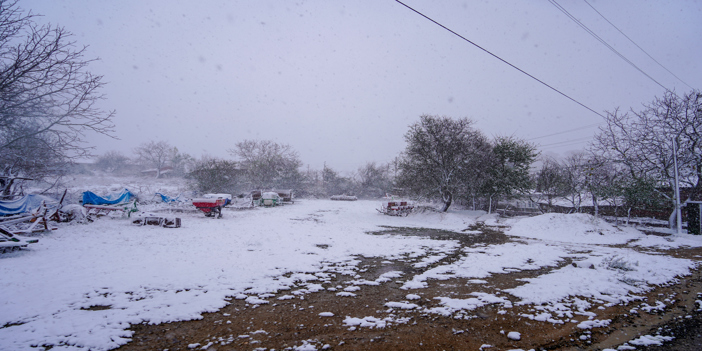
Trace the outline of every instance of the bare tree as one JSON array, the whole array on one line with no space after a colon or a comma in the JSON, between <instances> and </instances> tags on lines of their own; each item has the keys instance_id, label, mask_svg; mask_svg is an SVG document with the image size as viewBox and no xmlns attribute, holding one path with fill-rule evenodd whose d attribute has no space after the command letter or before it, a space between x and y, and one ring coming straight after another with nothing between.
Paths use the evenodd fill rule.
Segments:
<instances>
[{"instance_id":1,"label":"bare tree","mask_svg":"<svg viewBox=\"0 0 702 351\"><path fill-rule=\"evenodd\" d=\"M171 160L171 165L173 168L173 174L177 176L184 176L193 170L197 162L195 158L189 154L180 151L174 146L174 152L173 156Z\"/></svg>"},{"instance_id":2,"label":"bare tree","mask_svg":"<svg viewBox=\"0 0 702 351\"><path fill-rule=\"evenodd\" d=\"M547 157L542 160L541 168L536 173L534 181L536 189L537 196L544 197L545 196L549 210L553 205L553 200L565 196L566 189L565 176L564 171L560 163L551 157Z\"/></svg>"},{"instance_id":3,"label":"bare tree","mask_svg":"<svg viewBox=\"0 0 702 351\"><path fill-rule=\"evenodd\" d=\"M91 148L85 145L85 137L89 132L112 136L113 130L112 118L115 112L106 113L95 105L104 97L98 92L103 86L102 77L94 75L86 69L93 60L84 59L85 47L77 47L75 42L70 40L71 34L61 27L39 26L34 21L35 14L25 13L17 7L17 1L0 1L0 170L6 176L29 175L42 178L51 175L60 175L65 169L59 166L78 158L88 156Z\"/></svg>"},{"instance_id":4,"label":"bare tree","mask_svg":"<svg viewBox=\"0 0 702 351\"><path fill-rule=\"evenodd\" d=\"M585 152L578 152L569 156L562 162L561 167L564 178L564 185L563 198L572 204L575 211L580 212L583 199L587 192L587 156Z\"/></svg>"},{"instance_id":5,"label":"bare tree","mask_svg":"<svg viewBox=\"0 0 702 351\"><path fill-rule=\"evenodd\" d=\"M45 180L49 183L48 188L53 187L67 171L66 163L60 150L48 146L44 136L24 137L16 141L10 146L0 150L0 176L4 180L0 180L0 185L2 188L2 195L6 197L11 197L14 195L18 195L21 189L14 189L13 186L21 184L13 181L14 179ZM32 129L32 125L19 126L14 130L9 133L13 134L25 133L27 129Z\"/></svg>"},{"instance_id":6,"label":"bare tree","mask_svg":"<svg viewBox=\"0 0 702 351\"><path fill-rule=\"evenodd\" d=\"M242 168L246 170L246 178L250 186L255 189L269 189L277 187L284 188L298 188L302 182L302 175L299 170L302 165L297 152L288 145L265 140L246 140L236 144L236 148L229 150L229 153L237 157Z\"/></svg>"},{"instance_id":7,"label":"bare tree","mask_svg":"<svg viewBox=\"0 0 702 351\"><path fill-rule=\"evenodd\" d=\"M137 162L148 167L153 167L157 178L160 178L164 170L168 166L172 166L172 162L178 153L177 149L164 141L152 141L141 144L133 150L137 157Z\"/></svg>"},{"instance_id":8,"label":"bare tree","mask_svg":"<svg viewBox=\"0 0 702 351\"><path fill-rule=\"evenodd\" d=\"M592 148L599 154L603 155L614 162L623 165L635 182L656 182L656 188L667 187L672 188L674 179L673 158L673 142L677 145L681 183L692 188L691 198L700 198L702 193L702 92L693 91L681 97L672 92L666 92L662 98L656 98L652 103L645 105L641 111L632 110L626 113L615 110L606 115L606 125L600 128ZM663 194L671 199L671 194Z\"/></svg>"},{"instance_id":9,"label":"bare tree","mask_svg":"<svg viewBox=\"0 0 702 351\"><path fill-rule=\"evenodd\" d=\"M616 164L602 157L595 155L590 155L585 161L585 188L592 200L595 218L599 216L599 204L603 201L608 203L616 208L621 205L620 199L624 193L624 185L626 181L626 173L621 171Z\"/></svg>"},{"instance_id":10,"label":"bare tree","mask_svg":"<svg viewBox=\"0 0 702 351\"><path fill-rule=\"evenodd\" d=\"M364 166L359 168L357 174L361 196L372 197L381 197L392 190L392 182L390 178L390 164L382 164L378 165L374 162L369 162Z\"/></svg>"},{"instance_id":11,"label":"bare tree","mask_svg":"<svg viewBox=\"0 0 702 351\"><path fill-rule=\"evenodd\" d=\"M558 171L554 186L560 197L570 202L576 211L580 212L584 198L590 198L594 209L594 215L599 217L599 206L602 201L616 207L623 205L620 199L625 196L625 188L628 181L627 174L609 159L582 151L569 156L557 167Z\"/></svg>"},{"instance_id":12,"label":"bare tree","mask_svg":"<svg viewBox=\"0 0 702 351\"><path fill-rule=\"evenodd\" d=\"M130 159L119 151L112 150L105 153L95 158L95 166L99 169L103 171L112 173L114 172L118 172L129 165Z\"/></svg>"}]
</instances>

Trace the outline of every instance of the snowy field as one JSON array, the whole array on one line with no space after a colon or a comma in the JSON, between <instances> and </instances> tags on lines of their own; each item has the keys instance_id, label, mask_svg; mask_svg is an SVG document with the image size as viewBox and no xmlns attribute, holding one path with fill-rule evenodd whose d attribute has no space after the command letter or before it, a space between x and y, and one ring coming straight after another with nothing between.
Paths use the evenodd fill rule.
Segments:
<instances>
[{"instance_id":1,"label":"snowy field","mask_svg":"<svg viewBox=\"0 0 702 351\"><path fill-rule=\"evenodd\" d=\"M590 216L546 214L538 217L500 220L499 224L510 226L506 234L520 238L505 244L462 248L457 241L398 235L369 235L383 226L433 228L474 235L476 231L463 231L476 222L497 225L497 219L482 212L452 210L448 213L423 213L402 217L383 216L375 210L380 203L373 201L342 202L325 200L301 200L292 205L236 211L224 209L222 219L207 218L200 212L169 214L182 218L182 227L175 229L134 225L127 219L102 218L90 224L62 224L59 229L39 237L39 242L20 252L0 256L0 350L26 350L33 346L54 345L53 350L109 350L130 341L129 325L142 322L157 323L198 319L202 313L219 310L232 298L248 299L252 303L265 303L269 293L285 291L302 283L308 284L308 291L337 289L324 283L325 272L355 274L360 257L377 257L389 260L414 260L416 267L429 266L449 254L460 253L461 258L451 263L436 265L413 277L404 276L399 272L388 272L385 280L401 281L408 300L389 302L386 307L400 309L418 308L411 302L431 279L472 278L476 282L493 274L558 266L567 257L575 262L534 278L500 295L477 292L470 299L440 298L441 306L425 312L454 316L486 304L496 304L506 311L514 305L504 296L509 293L521 305L534 305L530 319L555 323L571 322L574 314L590 316L577 326L584 329L607 325L607 320L597 320L590 298L607 305L631 301L639 294L687 273L697 265L694 261L662 255L648 249L702 246L702 238L686 235L665 237L647 236L633 228L618 228ZM383 316L342 316L350 327L360 327L383 320ZM350 293L374 282L358 282L338 294Z\"/></svg>"}]
</instances>

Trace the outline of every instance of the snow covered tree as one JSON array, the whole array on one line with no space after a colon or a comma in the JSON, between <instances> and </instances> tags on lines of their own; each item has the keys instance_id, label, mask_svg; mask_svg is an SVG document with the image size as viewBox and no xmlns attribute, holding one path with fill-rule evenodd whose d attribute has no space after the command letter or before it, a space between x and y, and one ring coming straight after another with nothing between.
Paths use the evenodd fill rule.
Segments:
<instances>
[{"instance_id":1,"label":"snow covered tree","mask_svg":"<svg viewBox=\"0 0 702 351\"><path fill-rule=\"evenodd\" d=\"M536 173L534 179L537 195L542 198L545 198L549 207L553 206L553 200L565 196L566 190L565 175L560 163L551 157L543 159L541 167Z\"/></svg>"},{"instance_id":2,"label":"snow covered tree","mask_svg":"<svg viewBox=\"0 0 702 351\"><path fill-rule=\"evenodd\" d=\"M595 216L599 216L599 205L603 200L616 207L623 205L619 199L624 195L624 190L626 174L619 169L608 159L581 151L571 155L564 160L560 166L560 176L561 192L560 196L570 202L576 211L580 212L584 197L591 199Z\"/></svg>"},{"instance_id":3,"label":"snow covered tree","mask_svg":"<svg viewBox=\"0 0 702 351\"><path fill-rule=\"evenodd\" d=\"M86 68L94 60L84 59L85 47L77 47L75 42L71 41L71 34L62 28L48 25L39 26L34 21L35 15L23 13L15 1L0 1L0 171L4 177L27 176L39 179L59 176L66 171L65 165L75 159L88 156L91 148L85 145L85 137L90 133L112 136L113 130L112 118L115 113L102 110L95 105L104 97L98 92L103 86L102 77L91 74Z\"/></svg>"},{"instance_id":4,"label":"snow covered tree","mask_svg":"<svg viewBox=\"0 0 702 351\"><path fill-rule=\"evenodd\" d=\"M524 194L533 188L532 180L530 176L530 167L538 155L535 146L525 141L512 137L497 137L493 143L491 156L487 161L488 167L486 180L483 185L484 193L488 198L489 206L488 212L495 205L499 199L504 198L508 199L513 197L518 194Z\"/></svg>"},{"instance_id":5,"label":"snow covered tree","mask_svg":"<svg viewBox=\"0 0 702 351\"><path fill-rule=\"evenodd\" d=\"M236 157L241 166L246 172L246 181L252 189L293 188L297 188L302 184L303 178L299 170L302 164L298 154L292 147L286 144L279 144L275 142L266 140L245 140L245 141L237 143L235 148L229 150L229 153Z\"/></svg>"},{"instance_id":6,"label":"snow covered tree","mask_svg":"<svg viewBox=\"0 0 702 351\"><path fill-rule=\"evenodd\" d=\"M107 152L95 158L95 166L99 169L103 171L112 173L115 172L119 172L119 170L124 168L128 166L130 162L131 162L129 158L118 151L113 150Z\"/></svg>"},{"instance_id":7,"label":"snow covered tree","mask_svg":"<svg viewBox=\"0 0 702 351\"><path fill-rule=\"evenodd\" d=\"M617 208L621 204L619 199L623 194L624 178L626 174L617 169L615 164L606 159L591 154L587 159L584 165L585 169L585 186L592 200L594 208L594 216L599 217L599 205L601 201L605 201Z\"/></svg>"},{"instance_id":8,"label":"snow covered tree","mask_svg":"<svg viewBox=\"0 0 702 351\"><path fill-rule=\"evenodd\" d=\"M223 159L208 157L202 157L200 160L196 161L192 169L186 176L197 190L203 193L221 193L234 194L247 189L243 189L242 180L244 173L236 162Z\"/></svg>"},{"instance_id":9,"label":"snow covered tree","mask_svg":"<svg viewBox=\"0 0 702 351\"><path fill-rule=\"evenodd\" d=\"M578 152L569 156L561 163L561 167L563 176L564 184L563 198L572 204L575 211L580 212L583 199L587 192L587 156L585 152Z\"/></svg>"},{"instance_id":10,"label":"snow covered tree","mask_svg":"<svg viewBox=\"0 0 702 351\"><path fill-rule=\"evenodd\" d=\"M681 183L692 188L691 199L702 199L702 92L695 90L681 97L673 92L666 92L662 98L657 98L640 111L631 110L622 114L618 109L606 114L606 125L600 128L592 147L595 153L602 155L616 163L623 165L635 183L641 181L648 182L653 180L656 184L655 188L673 187L674 174L673 163L673 142L677 144L680 175ZM672 199L672 194L661 193L662 195Z\"/></svg>"},{"instance_id":11,"label":"snow covered tree","mask_svg":"<svg viewBox=\"0 0 702 351\"><path fill-rule=\"evenodd\" d=\"M183 176L192 170L196 162L194 157L186 153L181 152L176 148L174 146L174 154L170 162L173 169L173 174L177 176Z\"/></svg>"},{"instance_id":12,"label":"snow covered tree","mask_svg":"<svg viewBox=\"0 0 702 351\"><path fill-rule=\"evenodd\" d=\"M356 185L351 178L341 176L338 172L334 170L325 164L323 168L322 173L323 188L325 192L326 196L339 195L345 194L348 195L356 195Z\"/></svg>"},{"instance_id":13,"label":"snow covered tree","mask_svg":"<svg viewBox=\"0 0 702 351\"><path fill-rule=\"evenodd\" d=\"M28 136L24 135L15 141L11 145L0 150L0 181L1 195L5 198L11 198L22 193L22 190L14 187L23 184L22 179L29 180L46 180L49 184L47 188L52 188L68 170L65 160L61 151L49 146L45 139L47 135L40 135ZM35 130L32 125L19 126L3 135L12 137L17 134L31 133L28 129Z\"/></svg>"},{"instance_id":14,"label":"snow covered tree","mask_svg":"<svg viewBox=\"0 0 702 351\"><path fill-rule=\"evenodd\" d=\"M359 190L361 196L372 197L381 197L392 190L392 182L390 178L390 165L386 164L382 164L378 165L374 162L369 162L364 166L359 168L357 173Z\"/></svg>"},{"instance_id":15,"label":"snow covered tree","mask_svg":"<svg viewBox=\"0 0 702 351\"><path fill-rule=\"evenodd\" d=\"M670 201L656 188L657 183L654 179L624 177L622 187L622 195L624 199L624 204L627 214L627 218L630 218L632 210L638 210L647 212L652 211L652 212L661 211L661 209L667 209L671 207Z\"/></svg>"},{"instance_id":16,"label":"snow covered tree","mask_svg":"<svg viewBox=\"0 0 702 351\"><path fill-rule=\"evenodd\" d=\"M481 164L491 148L490 143L484 135L471 127L473 122L466 118L455 120L448 117L441 117L426 115L422 115L419 121L410 126L409 131L404 135L407 145L402 155L399 166L398 185L419 196L432 197L436 196L440 197L443 203L442 211L447 211L451 205L456 195L465 193L470 183L476 178L469 175L472 170L483 169Z\"/></svg>"}]
</instances>

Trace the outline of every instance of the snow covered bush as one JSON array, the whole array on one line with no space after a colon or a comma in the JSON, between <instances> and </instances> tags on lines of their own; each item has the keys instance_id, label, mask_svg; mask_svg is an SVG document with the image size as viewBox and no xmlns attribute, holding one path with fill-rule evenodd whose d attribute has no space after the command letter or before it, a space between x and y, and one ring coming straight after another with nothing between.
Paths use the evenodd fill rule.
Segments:
<instances>
[{"instance_id":1,"label":"snow covered bush","mask_svg":"<svg viewBox=\"0 0 702 351\"><path fill-rule=\"evenodd\" d=\"M602 264L604 268L611 270L629 271L633 271L638 270L634 266L638 267L639 264L638 261L633 263L628 261L623 257L615 255L616 256L611 256L603 259Z\"/></svg>"}]
</instances>

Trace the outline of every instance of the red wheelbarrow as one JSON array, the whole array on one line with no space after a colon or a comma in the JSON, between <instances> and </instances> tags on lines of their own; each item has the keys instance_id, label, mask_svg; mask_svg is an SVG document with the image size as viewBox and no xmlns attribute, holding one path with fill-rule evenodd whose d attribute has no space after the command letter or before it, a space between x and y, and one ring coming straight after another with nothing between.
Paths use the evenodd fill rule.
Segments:
<instances>
[{"instance_id":1,"label":"red wheelbarrow","mask_svg":"<svg viewBox=\"0 0 702 351\"><path fill-rule=\"evenodd\" d=\"M205 216L210 217L217 215L217 219L222 217L221 209L225 206L226 200L220 197L221 198L197 198L192 200L192 204L197 208L203 212L204 212Z\"/></svg>"}]
</instances>

